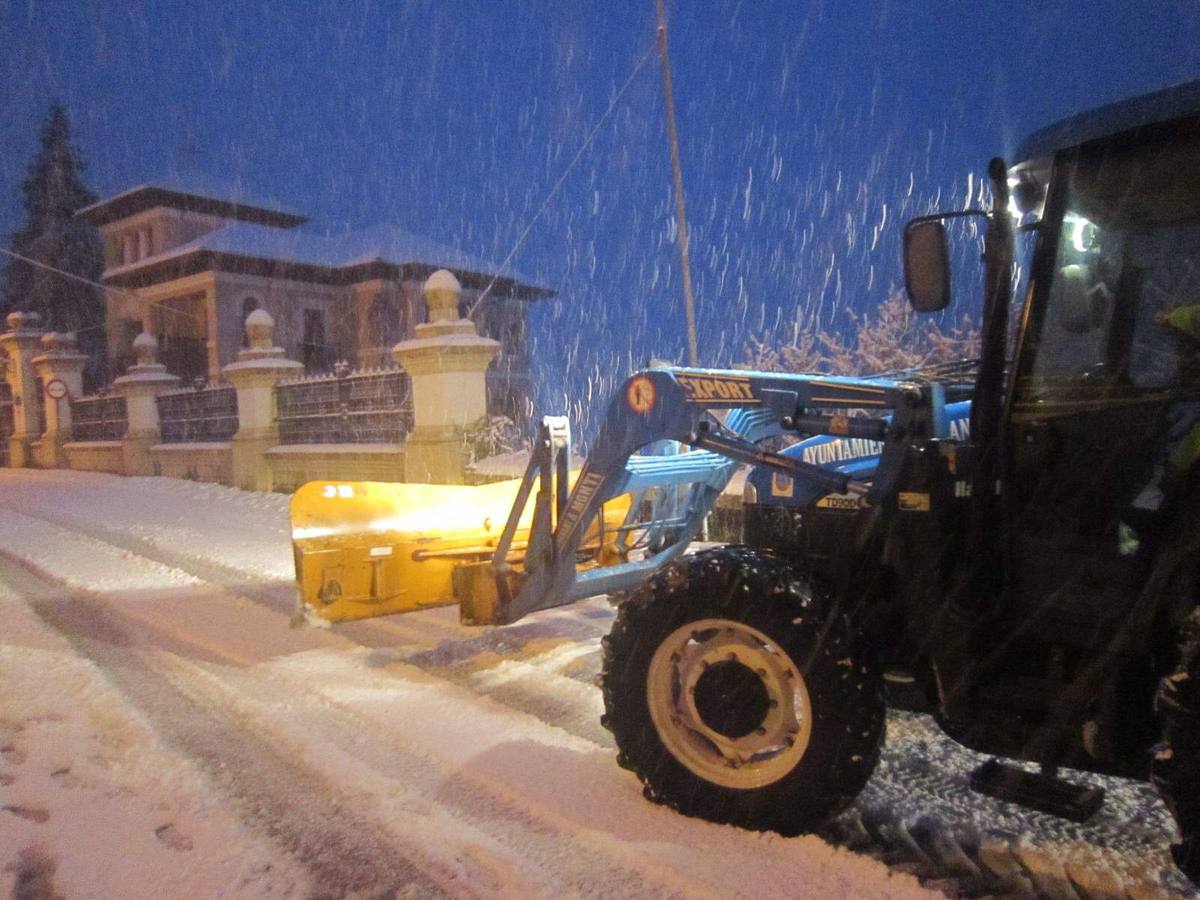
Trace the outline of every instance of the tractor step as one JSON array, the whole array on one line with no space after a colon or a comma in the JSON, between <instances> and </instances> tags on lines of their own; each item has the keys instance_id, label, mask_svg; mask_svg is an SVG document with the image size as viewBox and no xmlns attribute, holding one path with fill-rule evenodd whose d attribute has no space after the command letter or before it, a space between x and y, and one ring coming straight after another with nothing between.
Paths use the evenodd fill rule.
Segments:
<instances>
[{"instance_id":1,"label":"tractor step","mask_svg":"<svg viewBox=\"0 0 1200 900\"><path fill-rule=\"evenodd\" d=\"M1076 784L1051 775L1029 772L993 759L976 768L970 778L970 789L1000 800L1017 804L1076 822L1085 822L1103 806L1105 791L1101 788Z\"/></svg>"}]
</instances>

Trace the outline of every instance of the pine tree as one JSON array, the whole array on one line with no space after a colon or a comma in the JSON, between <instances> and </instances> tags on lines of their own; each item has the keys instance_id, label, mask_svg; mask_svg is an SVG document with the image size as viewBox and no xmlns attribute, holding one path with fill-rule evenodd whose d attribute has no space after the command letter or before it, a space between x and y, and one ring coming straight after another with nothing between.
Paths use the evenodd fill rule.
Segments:
<instances>
[{"instance_id":1,"label":"pine tree","mask_svg":"<svg viewBox=\"0 0 1200 900\"><path fill-rule=\"evenodd\" d=\"M69 119L63 107L53 103L41 131L40 148L22 184L26 224L10 238L11 251L92 281L98 281L103 268L103 250L98 230L73 216L77 210L97 200L81 181L85 164L71 140ZM8 256L4 269L1 302L4 312L15 310L38 312L45 329L76 332L81 350L91 358L87 373L91 382L103 371L105 354L104 303L99 289Z\"/></svg>"}]
</instances>

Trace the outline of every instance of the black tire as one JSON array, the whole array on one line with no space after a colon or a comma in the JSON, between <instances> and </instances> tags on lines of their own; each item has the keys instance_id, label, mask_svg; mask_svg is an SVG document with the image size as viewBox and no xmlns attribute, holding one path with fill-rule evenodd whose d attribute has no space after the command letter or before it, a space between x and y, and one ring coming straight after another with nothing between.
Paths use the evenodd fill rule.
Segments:
<instances>
[{"instance_id":1,"label":"black tire","mask_svg":"<svg viewBox=\"0 0 1200 900\"><path fill-rule=\"evenodd\" d=\"M690 816L789 835L811 831L842 809L861 791L879 759L885 728L885 706L881 672L847 616L831 611L831 604L785 560L767 552L741 547L722 547L680 560L650 581L623 604L604 646L603 690L606 713L602 721L617 741L619 764L635 773L643 783L645 796Z\"/></svg>"},{"instance_id":2,"label":"black tire","mask_svg":"<svg viewBox=\"0 0 1200 900\"><path fill-rule=\"evenodd\" d=\"M1171 849L1178 867L1194 882L1200 885L1200 753L1200 610L1195 610L1184 626L1180 664L1175 673L1161 680L1154 705L1164 721L1163 742L1152 763L1152 780L1175 818L1183 839Z\"/></svg>"}]
</instances>

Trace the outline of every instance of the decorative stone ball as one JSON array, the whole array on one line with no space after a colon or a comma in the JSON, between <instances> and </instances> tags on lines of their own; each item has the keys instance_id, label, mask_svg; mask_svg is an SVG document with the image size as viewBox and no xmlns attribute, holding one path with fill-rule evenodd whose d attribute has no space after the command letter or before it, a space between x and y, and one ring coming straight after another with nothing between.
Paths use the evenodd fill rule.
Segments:
<instances>
[{"instance_id":1,"label":"decorative stone ball","mask_svg":"<svg viewBox=\"0 0 1200 900\"><path fill-rule=\"evenodd\" d=\"M272 345L275 322L267 311L261 308L253 311L246 318L245 325L246 333L252 347L257 348L268 348Z\"/></svg>"},{"instance_id":2,"label":"decorative stone ball","mask_svg":"<svg viewBox=\"0 0 1200 900\"><path fill-rule=\"evenodd\" d=\"M147 331L143 331L133 340L132 347L137 359L137 364L143 366L157 364L158 343L155 337Z\"/></svg>"},{"instance_id":3,"label":"decorative stone ball","mask_svg":"<svg viewBox=\"0 0 1200 900\"><path fill-rule=\"evenodd\" d=\"M35 312L31 311L14 311L6 316L6 323L9 331L19 331L35 329L38 325L41 317Z\"/></svg>"},{"instance_id":4,"label":"decorative stone ball","mask_svg":"<svg viewBox=\"0 0 1200 900\"><path fill-rule=\"evenodd\" d=\"M459 302L462 291L461 285L454 274L444 269L440 269L431 274L427 279L423 289L428 309L428 321L457 321L459 317Z\"/></svg>"},{"instance_id":5,"label":"decorative stone ball","mask_svg":"<svg viewBox=\"0 0 1200 900\"><path fill-rule=\"evenodd\" d=\"M71 332L48 332L42 336L41 341L44 350L49 351L70 352L75 350L77 346L77 342L75 334Z\"/></svg>"}]
</instances>

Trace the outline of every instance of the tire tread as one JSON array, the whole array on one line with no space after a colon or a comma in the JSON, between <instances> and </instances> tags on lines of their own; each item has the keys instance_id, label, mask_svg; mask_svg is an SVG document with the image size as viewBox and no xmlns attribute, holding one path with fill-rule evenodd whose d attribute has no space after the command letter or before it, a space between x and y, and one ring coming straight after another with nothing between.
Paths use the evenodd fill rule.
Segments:
<instances>
[{"instance_id":1,"label":"tire tread","mask_svg":"<svg viewBox=\"0 0 1200 900\"><path fill-rule=\"evenodd\" d=\"M602 722L618 743L618 764L638 775L647 798L689 815L758 830L773 830L789 836L813 830L853 801L871 775L882 749L886 714L881 673L847 616L838 612L786 560L767 551L725 545L679 561L658 574L622 604L604 646L602 678L605 712ZM799 666L829 675L827 685L808 684L810 692L826 689L845 702L814 704L814 729L827 728L829 767L817 777L801 765L775 784L760 789L739 791L711 784L682 767L663 747L646 709L644 670L658 643L682 623L705 617L724 617L752 624L779 639ZM806 661L797 651L811 651ZM764 619L775 628L761 628ZM837 664L849 657L851 665Z\"/></svg>"}]
</instances>

